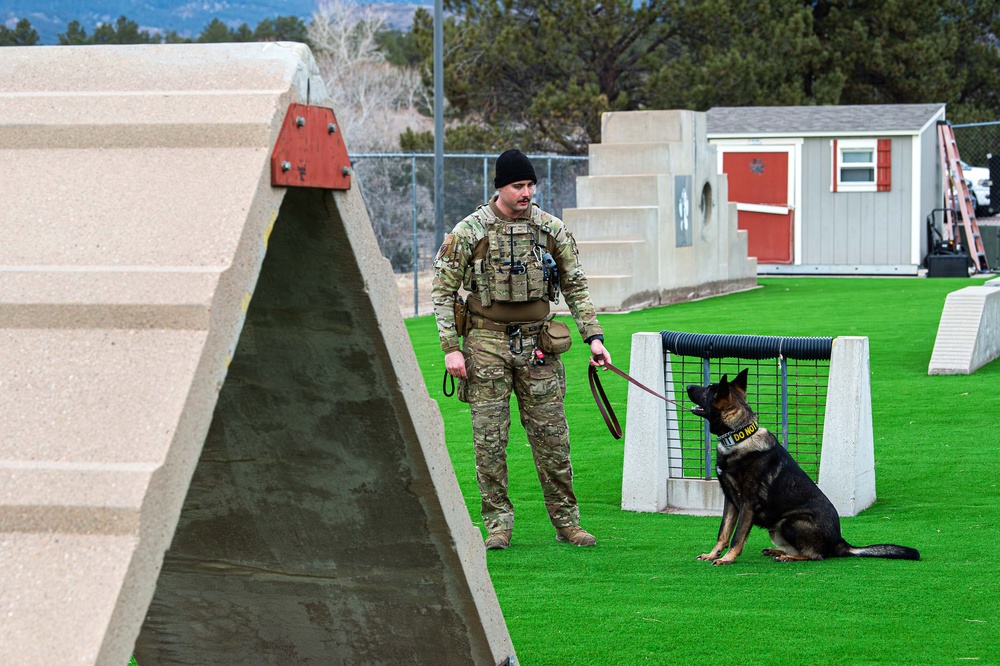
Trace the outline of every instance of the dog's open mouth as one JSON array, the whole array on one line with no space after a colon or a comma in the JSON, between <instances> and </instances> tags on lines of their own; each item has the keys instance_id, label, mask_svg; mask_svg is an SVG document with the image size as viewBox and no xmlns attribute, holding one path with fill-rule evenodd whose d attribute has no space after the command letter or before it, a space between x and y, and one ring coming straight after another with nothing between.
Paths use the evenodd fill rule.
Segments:
<instances>
[{"instance_id":1,"label":"dog's open mouth","mask_svg":"<svg viewBox=\"0 0 1000 666\"><path fill-rule=\"evenodd\" d=\"M707 411L699 405L694 406L689 409L692 413L698 416L703 417L707 416Z\"/></svg>"}]
</instances>

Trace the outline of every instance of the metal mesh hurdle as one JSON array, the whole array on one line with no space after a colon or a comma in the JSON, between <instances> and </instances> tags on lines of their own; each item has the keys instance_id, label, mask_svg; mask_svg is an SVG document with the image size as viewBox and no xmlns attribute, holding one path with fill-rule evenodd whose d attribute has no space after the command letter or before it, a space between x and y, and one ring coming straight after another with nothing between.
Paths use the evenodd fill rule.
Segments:
<instances>
[{"instance_id":1,"label":"metal mesh hurdle","mask_svg":"<svg viewBox=\"0 0 1000 666\"><path fill-rule=\"evenodd\" d=\"M759 425L774 433L809 476L818 482L822 438L833 338L732 335L715 335L662 331L665 385L679 405L691 404L685 389L690 384L705 385L717 381L726 373L732 380L743 368L749 368L748 385L748 401L758 416ZM715 479L714 451L715 445L705 420L684 409L667 409L670 478Z\"/></svg>"}]
</instances>

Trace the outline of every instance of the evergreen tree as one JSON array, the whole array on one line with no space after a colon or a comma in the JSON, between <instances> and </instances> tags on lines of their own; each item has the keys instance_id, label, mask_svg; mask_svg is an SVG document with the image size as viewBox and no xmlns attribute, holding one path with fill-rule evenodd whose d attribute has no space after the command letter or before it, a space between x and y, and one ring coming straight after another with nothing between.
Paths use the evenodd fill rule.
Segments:
<instances>
[{"instance_id":1,"label":"evergreen tree","mask_svg":"<svg viewBox=\"0 0 1000 666\"><path fill-rule=\"evenodd\" d=\"M813 12L815 33L824 45L824 55L816 64L818 72L833 73L842 80L837 102L846 104L947 102L951 119L995 119L1000 111L1000 53L997 48L1000 4L997 0L934 0L864 0L848 3L835 0L805 3Z\"/></svg>"},{"instance_id":2,"label":"evergreen tree","mask_svg":"<svg viewBox=\"0 0 1000 666\"><path fill-rule=\"evenodd\" d=\"M181 37L177 31L173 30L168 30L165 34L163 39L164 43L171 44L188 43L192 43L193 39Z\"/></svg>"},{"instance_id":3,"label":"evergreen tree","mask_svg":"<svg viewBox=\"0 0 1000 666\"><path fill-rule=\"evenodd\" d=\"M706 110L715 106L946 103L953 120L992 120L1000 116L1000 0L609 0L548 0L445 0L451 14L445 21L445 74L446 115L451 121L446 144L461 150L466 142L498 137L494 144L467 145L469 149L493 149L514 141L524 150L584 153L588 144L599 141L601 112L653 108ZM432 86L432 17L421 9L415 14L412 36L423 58L423 80L428 91ZM403 139L412 146L422 145L429 137L411 133Z\"/></svg>"},{"instance_id":4,"label":"evergreen tree","mask_svg":"<svg viewBox=\"0 0 1000 666\"><path fill-rule=\"evenodd\" d=\"M384 53L387 61L398 67L415 66L421 64L422 56L413 31L403 31L396 29L382 30L377 37L379 49Z\"/></svg>"},{"instance_id":5,"label":"evergreen tree","mask_svg":"<svg viewBox=\"0 0 1000 666\"><path fill-rule=\"evenodd\" d=\"M807 91L807 82L817 68L817 61L823 50L813 30L811 13L801 0L703 0L695 3L684 3L678 7L674 19L683 28L670 43L670 57L663 59L650 76L649 96L652 108L707 110L714 106L789 105L836 103L838 76L834 73L832 86L825 76L814 82L814 92Z\"/></svg>"},{"instance_id":6,"label":"evergreen tree","mask_svg":"<svg viewBox=\"0 0 1000 666\"><path fill-rule=\"evenodd\" d=\"M226 43L235 41L235 32L218 18L214 18L206 26L195 40L200 43Z\"/></svg>"},{"instance_id":7,"label":"evergreen tree","mask_svg":"<svg viewBox=\"0 0 1000 666\"><path fill-rule=\"evenodd\" d=\"M530 0L446 0L446 7L461 19L449 18L445 25L446 54L445 88L453 112L474 118L484 127L504 126L524 150L548 150L579 154L600 137L600 114L605 111L639 108L651 100L647 74L654 63L668 57L667 45L677 36L680 27L673 17L684 0L554 0L543 4ZM414 29L426 63L430 62L433 24L427 12L415 14Z\"/></svg>"},{"instance_id":8,"label":"evergreen tree","mask_svg":"<svg viewBox=\"0 0 1000 666\"><path fill-rule=\"evenodd\" d=\"M253 32L246 23L242 23L235 31L232 31L232 41L237 42L247 42L260 41L255 39Z\"/></svg>"},{"instance_id":9,"label":"evergreen tree","mask_svg":"<svg viewBox=\"0 0 1000 666\"><path fill-rule=\"evenodd\" d=\"M66 32L58 35L58 43L61 45L78 45L93 44L92 39L88 36L86 31L81 25L79 21L73 20L67 26Z\"/></svg>"},{"instance_id":10,"label":"evergreen tree","mask_svg":"<svg viewBox=\"0 0 1000 666\"><path fill-rule=\"evenodd\" d=\"M273 19L265 19L259 22L253 34L253 41L288 41L308 43L307 29L301 18L293 16L278 16Z\"/></svg>"},{"instance_id":11,"label":"evergreen tree","mask_svg":"<svg viewBox=\"0 0 1000 666\"><path fill-rule=\"evenodd\" d=\"M26 18L22 18L15 24L15 28L12 30L3 25L0 25L0 46L27 46L36 45L39 40L39 36L37 32L31 25L30 21Z\"/></svg>"},{"instance_id":12,"label":"evergreen tree","mask_svg":"<svg viewBox=\"0 0 1000 666\"><path fill-rule=\"evenodd\" d=\"M84 43L97 44L153 44L161 42L161 37L156 34L151 34L145 30L140 30L137 23L128 19L123 15L119 17L114 24L106 23L99 25L94 31L89 41Z\"/></svg>"}]
</instances>

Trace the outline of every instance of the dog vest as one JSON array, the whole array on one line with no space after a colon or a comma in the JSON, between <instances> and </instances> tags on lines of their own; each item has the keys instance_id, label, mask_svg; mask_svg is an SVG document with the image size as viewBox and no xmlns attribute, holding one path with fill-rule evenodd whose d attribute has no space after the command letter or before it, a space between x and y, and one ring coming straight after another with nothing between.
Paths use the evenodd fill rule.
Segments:
<instances>
[{"instance_id":1,"label":"dog vest","mask_svg":"<svg viewBox=\"0 0 1000 666\"><path fill-rule=\"evenodd\" d=\"M531 220L504 221L499 219L487 203L477 209L478 217L484 224L474 226L471 282L467 286L469 291L478 293L484 307L488 307L493 303L523 303L533 301L556 301L558 297L558 280L555 262L552 255L555 245L551 228L540 223L537 218L538 208L533 206Z\"/></svg>"}]
</instances>

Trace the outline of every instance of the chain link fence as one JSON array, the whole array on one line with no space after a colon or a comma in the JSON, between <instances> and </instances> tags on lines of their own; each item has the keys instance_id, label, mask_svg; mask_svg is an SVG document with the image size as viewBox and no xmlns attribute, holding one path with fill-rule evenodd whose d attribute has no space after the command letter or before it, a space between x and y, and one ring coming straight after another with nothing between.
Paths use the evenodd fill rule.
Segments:
<instances>
[{"instance_id":1,"label":"chain link fence","mask_svg":"<svg viewBox=\"0 0 1000 666\"><path fill-rule=\"evenodd\" d=\"M1000 264L1000 192L1000 121L952 125L961 160L973 167L974 173L967 175L971 183L971 190L976 199L976 215L978 219L980 235L988 266L995 270ZM988 174L978 170L988 168ZM983 184L983 175L989 178Z\"/></svg>"},{"instance_id":2,"label":"chain link fence","mask_svg":"<svg viewBox=\"0 0 1000 666\"><path fill-rule=\"evenodd\" d=\"M1000 155L1000 121L965 124L953 125L956 143L963 161L973 166L988 167L990 156L995 155Z\"/></svg>"},{"instance_id":3,"label":"chain link fence","mask_svg":"<svg viewBox=\"0 0 1000 666\"><path fill-rule=\"evenodd\" d=\"M390 261L397 277L412 274L414 300L413 315L419 315L421 282L427 283L437 249L435 245L434 194L434 155L430 153L359 153L352 156L352 167L383 255ZM472 212L494 194L493 180L496 154L445 154L444 159L444 225L446 233L460 220ZM535 201L545 210L560 218L564 209L576 207L576 178L588 174L588 157L551 155L529 155L538 178Z\"/></svg>"},{"instance_id":4,"label":"chain link fence","mask_svg":"<svg viewBox=\"0 0 1000 666\"><path fill-rule=\"evenodd\" d=\"M1000 210L1000 121L979 123L961 124L953 125L956 142L962 161L976 169L988 169L990 173L986 184L977 172L971 176L973 194L977 196L977 216L991 216Z\"/></svg>"}]
</instances>

